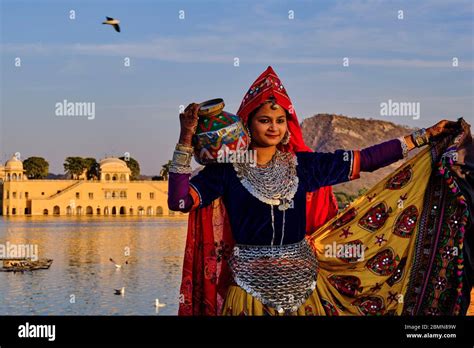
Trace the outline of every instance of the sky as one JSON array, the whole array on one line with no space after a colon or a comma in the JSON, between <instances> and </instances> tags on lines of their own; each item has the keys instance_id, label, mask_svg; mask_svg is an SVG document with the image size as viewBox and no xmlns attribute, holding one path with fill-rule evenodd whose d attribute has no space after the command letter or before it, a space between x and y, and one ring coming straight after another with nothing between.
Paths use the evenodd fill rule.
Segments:
<instances>
[{"instance_id":1,"label":"sky","mask_svg":"<svg viewBox=\"0 0 474 348\"><path fill-rule=\"evenodd\" d=\"M49 162L51 173L64 173L63 162L67 156L93 157L97 159L128 153L140 163L142 174L156 175L171 156L179 135L179 107L215 98L223 98L228 112L236 113L244 95L258 75L271 65L280 77L288 92L300 121L319 113L343 114L348 116L379 119L416 127L428 127L443 119L456 119L462 115L471 125L474 120L474 2L470 0L438 1L249 1L239 0L207 1L147 1L143 0L83 1L0 0L0 105L0 163L18 152L23 160L31 156L42 156ZM61 117L56 114L56 105L64 101L92 103L96 109L94 117ZM381 103L419 103L420 115L381 115ZM111 26L101 24L106 15L121 20L121 32L117 34ZM131 64L125 66L126 57Z\"/></svg>"}]
</instances>

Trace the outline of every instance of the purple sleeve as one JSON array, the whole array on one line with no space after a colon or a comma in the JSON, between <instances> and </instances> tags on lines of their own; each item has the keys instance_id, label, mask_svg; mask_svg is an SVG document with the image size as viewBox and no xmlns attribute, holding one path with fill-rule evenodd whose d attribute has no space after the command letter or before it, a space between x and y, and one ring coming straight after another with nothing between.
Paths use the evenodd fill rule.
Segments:
<instances>
[{"instance_id":1,"label":"purple sleeve","mask_svg":"<svg viewBox=\"0 0 474 348\"><path fill-rule=\"evenodd\" d=\"M321 187L335 185L339 183L345 182L353 179L352 174L354 166L354 151L338 150L332 153L312 152L297 152L299 179L304 183L306 192L311 192Z\"/></svg>"},{"instance_id":2,"label":"purple sleeve","mask_svg":"<svg viewBox=\"0 0 474 348\"><path fill-rule=\"evenodd\" d=\"M394 139L364 149L360 151L360 171L371 172L386 166L395 162L403 158L403 152L401 144L399 139Z\"/></svg>"},{"instance_id":3,"label":"purple sleeve","mask_svg":"<svg viewBox=\"0 0 474 348\"><path fill-rule=\"evenodd\" d=\"M190 174L180 174L171 172L169 173L168 192L168 206L170 210L187 212L191 208L193 204L193 199L189 192L189 184ZM184 204L180 206L181 199Z\"/></svg>"}]
</instances>

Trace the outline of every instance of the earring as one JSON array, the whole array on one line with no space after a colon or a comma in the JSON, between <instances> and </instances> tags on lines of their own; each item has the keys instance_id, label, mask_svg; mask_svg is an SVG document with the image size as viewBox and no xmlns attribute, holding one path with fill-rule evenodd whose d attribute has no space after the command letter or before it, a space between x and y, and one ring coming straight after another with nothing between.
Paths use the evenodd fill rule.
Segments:
<instances>
[{"instance_id":1,"label":"earring","mask_svg":"<svg viewBox=\"0 0 474 348\"><path fill-rule=\"evenodd\" d=\"M291 134L289 130L285 133L285 134L281 142L284 145L288 145L291 137Z\"/></svg>"},{"instance_id":2,"label":"earring","mask_svg":"<svg viewBox=\"0 0 474 348\"><path fill-rule=\"evenodd\" d=\"M250 146L250 144L252 139L251 138L251 133L249 127L246 125L245 127L247 131L249 141L248 142Z\"/></svg>"}]
</instances>

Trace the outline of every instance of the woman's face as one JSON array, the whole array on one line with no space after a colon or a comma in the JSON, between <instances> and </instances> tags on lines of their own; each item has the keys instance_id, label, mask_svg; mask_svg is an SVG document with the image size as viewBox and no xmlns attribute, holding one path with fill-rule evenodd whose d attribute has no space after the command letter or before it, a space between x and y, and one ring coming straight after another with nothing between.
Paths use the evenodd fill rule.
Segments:
<instances>
[{"instance_id":1,"label":"woman's face","mask_svg":"<svg viewBox=\"0 0 474 348\"><path fill-rule=\"evenodd\" d=\"M281 142L287 130L287 122L285 110L280 106L276 109L272 109L272 103L265 103L256 113L251 120L250 127L252 142L259 146L267 147L268 146L275 146Z\"/></svg>"}]
</instances>

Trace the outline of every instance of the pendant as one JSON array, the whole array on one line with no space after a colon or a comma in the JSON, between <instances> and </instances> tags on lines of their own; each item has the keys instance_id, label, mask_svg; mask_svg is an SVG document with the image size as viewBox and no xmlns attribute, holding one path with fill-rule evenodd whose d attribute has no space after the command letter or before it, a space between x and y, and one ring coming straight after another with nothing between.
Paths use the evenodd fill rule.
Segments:
<instances>
[{"instance_id":1,"label":"pendant","mask_svg":"<svg viewBox=\"0 0 474 348\"><path fill-rule=\"evenodd\" d=\"M291 205L292 201L293 200L288 201L286 200L282 200L282 202L278 207L279 210L282 211L289 209Z\"/></svg>"}]
</instances>

